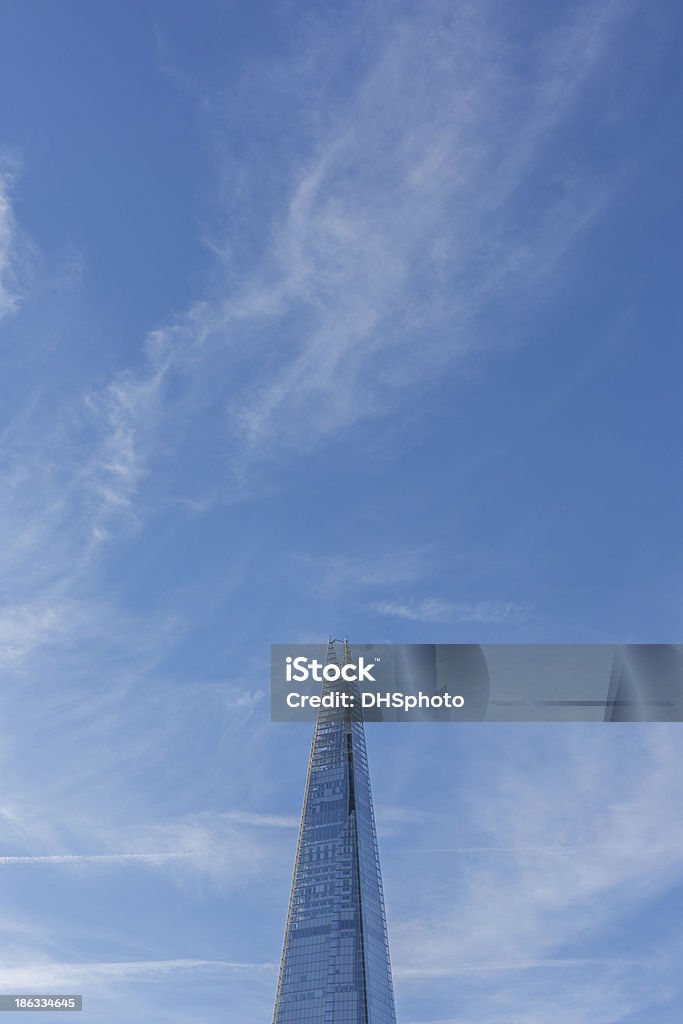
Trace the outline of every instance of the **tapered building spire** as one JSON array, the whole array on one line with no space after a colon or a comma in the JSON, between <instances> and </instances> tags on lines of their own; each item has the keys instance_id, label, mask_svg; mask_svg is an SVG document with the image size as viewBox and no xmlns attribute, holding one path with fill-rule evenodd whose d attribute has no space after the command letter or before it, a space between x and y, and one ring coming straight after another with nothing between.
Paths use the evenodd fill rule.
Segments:
<instances>
[{"instance_id":1,"label":"tapered building spire","mask_svg":"<svg viewBox=\"0 0 683 1024\"><path fill-rule=\"evenodd\" d=\"M396 1024L382 888L364 734L356 683L324 682L323 693L344 687L357 697L355 709L321 709L318 714L311 750L273 1024ZM337 663L336 644L330 639L325 664ZM353 661L347 640L343 644L343 665Z\"/></svg>"}]
</instances>

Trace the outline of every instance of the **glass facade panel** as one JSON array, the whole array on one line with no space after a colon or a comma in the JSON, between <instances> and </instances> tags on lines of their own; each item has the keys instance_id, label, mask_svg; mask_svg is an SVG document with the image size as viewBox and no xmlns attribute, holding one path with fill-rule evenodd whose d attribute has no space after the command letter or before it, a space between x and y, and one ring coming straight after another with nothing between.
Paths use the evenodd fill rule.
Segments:
<instances>
[{"instance_id":1,"label":"glass facade panel","mask_svg":"<svg viewBox=\"0 0 683 1024\"><path fill-rule=\"evenodd\" d=\"M363 726L359 710L320 709L312 743L273 1024L395 1024L395 1011L379 862ZM323 694L344 687L353 692L354 684L323 683ZM335 643L329 643L326 663L337 663ZM350 650L345 642L343 663L351 662Z\"/></svg>"}]
</instances>

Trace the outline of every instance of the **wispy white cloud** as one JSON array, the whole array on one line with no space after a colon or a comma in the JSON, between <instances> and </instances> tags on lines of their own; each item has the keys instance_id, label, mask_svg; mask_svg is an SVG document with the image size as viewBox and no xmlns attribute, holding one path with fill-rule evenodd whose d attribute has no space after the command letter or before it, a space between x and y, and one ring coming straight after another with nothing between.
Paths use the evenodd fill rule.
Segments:
<instances>
[{"instance_id":1,"label":"wispy white cloud","mask_svg":"<svg viewBox=\"0 0 683 1024\"><path fill-rule=\"evenodd\" d=\"M221 431L232 487L239 489L239 469L276 444L309 445L384 408L434 376L466 350L485 341L476 317L489 300L529 293L553 268L608 197L609 190L578 160L535 195L533 218L519 198L542 171L545 146L556 138L565 118L594 84L593 77L633 7L610 2L598 12L571 11L539 42L522 74L516 49L487 5L429 3L400 15L372 12L361 70L343 95L325 88L330 61L357 46L356 34L331 36L320 22L306 45L305 69L280 68L279 84L291 81L290 108L317 127L283 171L281 189L264 204L264 246L255 249L250 235L230 240L252 252L249 269L148 336L139 359L104 385L90 388L80 406L58 409L48 431L39 415L25 409L3 436L14 455L7 468L0 520L9 577L33 583L37 589L5 609L5 629L13 634L7 647L16 659L76 627L80 616L63 613L106 542L144 517L149 497L144 485L152 468L186 442L185 425L194 422L192 444L202 443L201 414L211 410L212 429ZM394 559L394 567L329 560L320 587L403 583L414 579L410 554ZM15 228L6 180L0 206L0 268L9 273ZM496 621L512 613L484 603L453 609L466 621ZM212 496L166 492L164 501L206 508ZM392 614L439 616L434 604ZM0 293L6 310L15 302L8 284Z\"/></svg>"},{"instance_id":2,"label":"wispy white cloud","mask_svg":"<svg viewBox=\"0 0 683 1024\"><path fill-rule=\"evenodd\" d=\"M534 960L519 959L507 961L488 960L484 962L471 963L466 961L460 961L449 966L410 968L398 968L393 971L395 977L405 979L455 978L465 976L483 976L508 972L521 972L551 969L555 970L571 968L613 967L643 967L648 965L641 960L633 960L606 957L604 958L549 958Z\"/></svg>"},{"instance_id":3,"label":"wispy white cloud","mask_svg":"<svg viewBox=\"0 0 683 1024\"><path fill-rule=\"evenodd\" d=\"M3 168L2 160L0 156L0 319L16 311L19 304L19 296L17 290L15 276L15 259L16 225L10 195L12 176L7 168Z\"/></svg>"},{"instance_id":4,"label":"wispy white cloud","mask_svg":"<svg viewBox=\"0 0 683 1024\"><path fill-rule=\"evenodd\" d=\"M257 827L276 828L281 828L288 829L297 828L299 823L298 818L277 815L261 814L253 812L243 811L231 811L229 812L222 812L221 816L224 820Z\"/></svg>"},{"instance_id":5,"label":"wispy white cloud","mask_svg":"<svg viewBox=\"0 0 683 1024\"><path fill-rule=\"evenodd\" d=\"M412 854L445 854L474 855L490 853L496 855L507 855L515 857L530 856L572 856L578 854L588 854L620 851L620 845L615 843L611 845L605 844L600 845L592 844L581 845L575 844L560 846L545 845L533 846L474 846L430 847L419 848L403 851ZM647 852L654 853L683 854L683 844L679 845L667 843L647 847Z\"/></svg>"},{"instance_id":6,"label":"wispy white cloud","mask_svg":"<svg viewBox=\"0 0 683 1024\"><path fill-rule=\"evenodd\" d=\"M297 574L304 572L311 578L312 585L318 593L326 595L340 594L350 590L379 588L414 581L424 572L427 561L424 550L401 550L379 554L371 553L364 556L335 555L301 556L296 559Z\"/></svg>"},{"instance_id":7,"label":"wispy white cloud","mask_svg":"<svg viewBox=\"0 0 683 1024\"><path fill-rule=\"evenodd\" d=\"M108 538L110 526L131 510L139 483L144 475L153 442L151 438L159 421L165 379L168 369L168 362L162 358L156 361L148 374L138 375L128 372L113 379L103 391L90 393L86 398L86 407L93 417L93 425L100 436L90 458L83 467L79 482L90 501L92 510L91 539L97 543Z\"/></svg>"},{"instance_id":8,"label":"wispy white cloud","mask_svg":"<svg viewBox=\"0 0 683 1024\"><path fill-rule=\"evenodd\" d=\"M0 666L9 667L21 662L23 658L39 644L57 642L68 632L68 611L66 605L56 602L37 601L23 604L10 605L0 609Z\"/></svg>"},{"instance_id":9,"label":"wispy white cloud","mask_svg":"<svg viewBox=\"0 0 683 1024\"><path fill-rule=\"evenodd\" d=\"M89 864L98 865L135 863L162 864L172 860L190 856L190 854L168 852L164 853L124 853L102 854L77 854L0 856L0 865L57 865L64 864L68 865Z\"/></svg>"},{"instance_id":10,"label":"wispy white cloud","mask_svg":"<svg viewBox=\"0 0 683 1024\"><path fill-rule=\"evenodd\" d=\"M611 190L571 154L548 181L544 147L557 144L564 120L592 87L634 5L608 3L599 12L568 9L557 26L540 37L523 69L498 14L486 4L445 4L434 1L399 14L373 8L359 72L344 93L327 88L329 65L357 48L356 32L331 34L320 21L304 48L308 58L295 71L283 65L270 82L289 83L288 106L309 127L295 156L289 151L278 190L258 201L264 220L260 249L249 232L231 238L231 246L249 251L248 269L149 335L137 360L102 386L90 387L80 407L73 401L46 422L25 409L3 435L14 455L8 466L0 523L10 575L41 587L6 615L18 638L11 649L28 651L53 635L61 601L70 598L105 542L145 515L149 471L184 444L202 444L198 413L207 413L227 455L220 468L238 489L238 468L281 442L308 445L390 405L474 346L486 343L477 316L490 300L526 294L550 272L607 199ZM9 273L15 228L6 179L0 207L0 268ZM328 578L356 577L363 585L382 576L343 562L329 566ZM206 508L212 496L166 492L164 501ZM543 182L530 217L522 196L535 180ZM405 558L390 579L389 584L411 579ZM6 310L15 303L8 285L0 292ZM473 605L470 621L488 612ZM192 421L194 434L188 441L184 428ZM59 578L58 593L45 585Z\"/></svg>"},{"instance_id":11,"label":"wispy white cloud","mask_svg":"<svg viewBox=\"0 0 683 1024\"><path fill-rule=\"evenodd\" d=\"M496 958L494 951L534 952L533 958L554 948L585 923L586 912L595 915L597 899L606 917L683 876L683 834L679 825L683 794L675 768L677 760L672 735L660 729L632 751L639 767L624 768L620 746L547 738L562 747L562 769L557 758L547 760L543 778L523 769L514 753L502 760L489 779L497 798L473 809L469 828L509 842L472 843L486 852L505 851L505 857L458 859L459 871L466 871L470 888L466 907L459 907L456 930L444 929L461 948L441 949L424 934L427 947L412 944L401 953L412 956L420 949L420 959L427 967L462 959L471 962L474 949L480 947L483 959ZM466 844L453 843L454 857L466 856ZM492 901L498 906L495 922L487 913Z\"/></svg>"},{"instance_id":12,"label":"wispy white cloud","mask_svg":"<svg viewBox=\"0 0 683 1024\"><path fill-rule=\"evenodd\" d=\"M200 972L216 974L239 972L249 975L271 974L277 966L271 963L253 963L234 961L194 959L160 959L158 960L82 962L76 963L41 961L0 968L0 982L5 988L19 990L26 987L44 987L57 983L94 983L98 978L121 979L145 978L154 979L186 972Z\"/></svg>"},{"instance_id":13,"label":"wispy white cloud","mask_svg":"<svg viewBox=\"0 0 683 1024\"><path fill-rule=\"evenodd\" d=\"M488 302L526 293L556 268L559 260L610 195L588 168L573 160L571 174L555 171L553 181L536 193L533 217L519 196L541 169L545 148L581 96L630 10L620 4L605 4L598 15L580 8L526 53L522 74L514 46L487 5L427 3L380 29L373 61L351 94L324 111L319 121L330 127L319 135L314 156L302 164L274 235L272 250L260 277L256 277L231 309L235 316L267 319L297 314L296 342L271 357L279 367L253 387L237 416L247 442L255 447L285 438L307 443L390 406L397 395L417 386L482 338L476 316Z\"/></svg>"},{"instance_id":14,"label":"wispy white cloud","mask_svg":"<svg viewBox=\"0 0 683 1024\"><path fill-rule=\"evenodd\" d=\"M512 602L502 603L483 601L470 603L445 601L440 599L428 598L409 602L393 601L381 601L372 606L373 610L383 615L419 622L430 623L464 622L481 623L521 622L528 614L523 606Z\"/></svg>"},{"instance_id":15,"label":"wispy white cloud","mask_svg":"<svg viewBox=\"0 0 683 1024\"><path fill-rule=\"evenodd\" d=\"M260 250L249 231L229 239L240 273L233 268L231 282L149 335L139 362L89 398L103 425L102 440L84 474L97 499L103 521L128 509L152 461L184 443L182 424L209 410L218 415L234 493L252 461L284 443L306 448L404 400L470 350L490 344L479 315L493 302L527 303L618 188L618 179L599 176L568 143L564 160L548 168L547 148L556 147L566 118L596 89L615 40L633 12L634 4L605 3L599 12L571 8L521 58L498 11L487 4L446 4L433 0L401 14L372 9L361 69L343 95L328 89L329 66L358 46L355 31L329 33L320 22L305 46L307 61L272 71L266 81L288 91L288 110L305 125L303 150L286 152L278 190L257 198ZM223 188L229 209L231 191L245 203L243 187ZM240 118L252 84L248 75L241 94ZM208 496L179 495L175 498L204 505ZM97 537L108 535L102 521L94 527ZM534 196L533 212L524 197L531 188ZM262 105L263 78L259 75L258 94Z\"/></svg>"},{"instance_id":16,"label":"wispy white cloud","mask_svg":"<svg viewBox=\"0 0 683 1024\"><path fill-rule=\"evenodd\" d=\"M479 755L467 759L467 771L480 779L472 794L460 792L457 813L450 809L448 774L441 761L442 836L452 835L454 842L405 848L415 866L413 895L398 894L404 909L391 923L392 946L397 977L408 990L453 977L475 981L479 975L534 975L523 984L497 978L494 999L482 987L468 988L461 1019L468 1020L469 1008L476 1004L485 1023L518 1018L540 1023L558 983L549 976L563 970L574 972L561 991L574 993L577 1002L567 1020L617 1022L658 1002L658 988L645 978L664 977L671 943L681 942L681 934L664 936L655 929L640 937L624 920L683 883L683 796L674 731L652 726L629 735L585 730L530 732L509 743L487 741ZM402 856L391 867L386 888L394 890L393 873L406 871ZM422 824L423 834L435 835L431 817ZM579 936L583 957L575 957Z\"/></svg>"},{"instance_id":17,"label":"wispy white cloud","mask_svg":"<svg viewBox=\"0 0 683 1024\"><path fill-rule=\"evenodd\" d=\"M287 840L278 838L281 832L293 832L298 824L296 819L275 815L260 814L241 811L221 811L189 815L181 819L151 822L147 825L109 829L102 833L102 838L110 845L117 842L129 849L145 852L149 850L169 850L173 856L169 860L192 871L205 874L222 888L240 887L246 880L261 877L268 871L278 853L286 847Z\"/></svg>"}]
</instances>

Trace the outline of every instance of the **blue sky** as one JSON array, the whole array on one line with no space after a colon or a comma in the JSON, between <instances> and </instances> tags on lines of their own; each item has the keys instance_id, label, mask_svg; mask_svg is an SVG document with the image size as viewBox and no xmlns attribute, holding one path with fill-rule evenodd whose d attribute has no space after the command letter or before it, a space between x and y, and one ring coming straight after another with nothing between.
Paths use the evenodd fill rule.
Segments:
<instances>
[{"instance_id":1,"label":"blue sky","mask_svg":"<svg viewBox=\"0 0 683 1024\"><path fill-rule=\"evenodd\" d=\"M330 633L368 642L676 642L682 622L680 429L681 11L677 3L273 3L14 2L4 4L0 34L0 318L1 344L0 641L3 794L0 800L0 990L84 991L84 1020L256 1024L271 1014L311 729L268 722L269 643L325 640ZM505 726L369 728L369 739L400 1024L672 1024L680 1018L683 775L678 727Z\"/></svg>"}]
</instances>

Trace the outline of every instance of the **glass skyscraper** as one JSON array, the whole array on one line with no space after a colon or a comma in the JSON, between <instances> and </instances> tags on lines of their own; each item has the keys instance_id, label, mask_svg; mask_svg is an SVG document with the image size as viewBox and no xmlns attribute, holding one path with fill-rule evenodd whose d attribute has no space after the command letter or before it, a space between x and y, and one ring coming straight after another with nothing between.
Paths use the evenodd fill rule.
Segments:
<instances>
[{"instance_id":1,"label":"glass skyscraper","mask_svg":"<svg viewBox=\"0 0 683 1024\"><path fill-rule=\"evenodd\" d=\"M361 710L321 709L318 714L311 750L276 1001L273 1024L396 1024L393 992L381 878ZM354 693L354 683L325 682L322 693L339 690L342 686ZM326 663L337 663L335 641L329 642ZM351 662L351 651L344 641L343 664Z\"/></svg>"}]
</instances>

